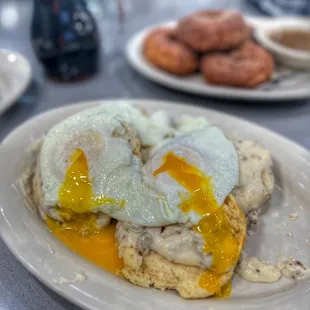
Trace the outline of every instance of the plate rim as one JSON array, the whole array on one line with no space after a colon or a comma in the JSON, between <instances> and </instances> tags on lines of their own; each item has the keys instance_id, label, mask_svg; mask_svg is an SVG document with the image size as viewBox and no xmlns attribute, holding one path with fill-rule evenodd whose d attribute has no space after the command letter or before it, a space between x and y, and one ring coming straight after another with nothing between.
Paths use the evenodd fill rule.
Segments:
<instances>
[{"instance_id":1,"label":"plate rim","mask_svg":"<svg viewBox=\"0 0 310 310\"><path fill-rule=\"evenodd\" d=\"M297 142L283 135L265 127L256 122L249 121L245 118L241 117L228 113L220 111L214 108L206 107L202 105L194 105L182 101L154 99L144 98L137 98L139 99L129 98L130 99L118 98L110 99L103 99L85 100L76 102L72 102L57 107L53 107L43 111L29 118L16 126L4 136L2 140L0 140L0 147L9 140L10 136L20 129L22 127L34 121L39 118L43 117L52 112L58 112L78 106L82 106L89 107L99 104L105 104L111 102L125 102L130 104L134 104L143 105L148 102L153 103L167 104L171 106L181 106L196 110L210 111L215 114L227 116L239 122L243 122L249 125L253 125L269 134L271 134L282 140L282 142L287 143L294 144L294 147L298 147L301 152L310 153L308 149Z\"/></svg>"},{"instance_id":2,"label":"plate rim","mask_svg":"<svg viewBox=\"0 0 310 310\"><path fill-rule=\"evenodd\" d=\"M61 112L76 107L79 111L88 107L90 108L98 104L105 104L111 102L118 102L122 101L130 104L134 103L141 106L146 106L150 103L153 108L155 103L168 104L171 108L178 106L186 107L191 110L196 110L195 114L197 114L199 110L210 111L215 114L227 116L236 121L240 121L245 124L254 126L258 129L273 136L278 139L279 143L281 143L292 145L302 154L309 154L308 150L294 141L284 136L257 124L224 112L219 111L201 106L195 106L182 102L151 99L125 99L121 98L119 99L113 99L93 100L83 101L49 109L38 114L30 118L16 127L6 135L6 137L0 142L0 151L5 144L10 142L10 141L23 127L35 122L39 119L45 118L51 113L61 114ZM85 298L74 298L71 294L69 285L65 288L54 283L51 278L47 279L39 273L30 261L25 260L23 255L9 240L6 235L4 227L0 225L0 236L5 244L15 257L28 271L49 288L72 303L77 305L86 309L100 309L97 307L89 304ZM224 307L223 305L219 305L219 307Z\"/></svg>"},{"instance_id":3,"label":"plate rim","mask_svg":"<svg viewBox=\"0 0 310 310\"><path fill-rule=\"evenodd\" d=\"M25 91L30 84L32 76L32 69L29 60L22 54L18 52L9 50L8 49L0 48L0 53L13 54L18 58L19 58L19 61L23 62L24 68L25 68L26 76L22 83L20 84L19 88L17 88L15 92L11 92L11 94L0 108L0 116L10 108L18 99Z\"/></svg>"},{"instance_id":4,"label":"plate rim","mask_svg":"<svg viewBox=\"0 0 310 310\"><path fill-rule=\"evenodd\" d=\"M163 26L167 26L176 24L177 20L170 20L153 24L142 29L134 33L127 41L125 47L125 56L131 67L141 75L151 81L168 88L186 93L208 97L236 100L236 99L245 101L250 100L257 102L293 101L300 100L305 100L310 98L310 87L306 88L302 91L288 90L281 90L272 92L268 92L260 90L255 90L255 92L251 89L232 87L225 87L209 85L207 89L204 89L198 86L193 88L189 83L185 89L180 78L154 67L144 59L140 52L141 46L141 42L149 31L157 27ZM245 19L254 22L263 22L267 23L271 21L271 18L265 17L257 17L249 15L245 15ZM292 20L292 18L282 18L282 20Z\"/></svg>"}]
</instances>

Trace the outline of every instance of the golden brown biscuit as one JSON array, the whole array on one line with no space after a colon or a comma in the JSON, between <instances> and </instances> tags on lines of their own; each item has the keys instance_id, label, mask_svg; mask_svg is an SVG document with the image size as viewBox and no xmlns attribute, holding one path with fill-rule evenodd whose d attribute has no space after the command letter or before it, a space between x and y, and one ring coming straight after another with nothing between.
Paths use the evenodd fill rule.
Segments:
<instances>
[{"instance_id":1,"label":"golden brown biscuit","mask_svg":"<svg viewBox=\"0 0 310 310\"><path fill-rule=\"evenodd\" d=\"M152 251L147 254L141 254L138 250L131 247L127 247L123 251L124 268L122 273L126 279L136 285L144 287L154 287L162 290L171 289L176 290L183 298L205 298L214 294L200 287L199 282L200 278L205 271L204 269L197 267L174 263ZM239 245L239 255L244 246L246 235L246 220L243 214L232 195L229 195L226 200L223 206L226 215L229 221ZM223 286L229 282L233 274L233 268L226 273L220 276L220 285Z\"/></svg>"}]
</instances>

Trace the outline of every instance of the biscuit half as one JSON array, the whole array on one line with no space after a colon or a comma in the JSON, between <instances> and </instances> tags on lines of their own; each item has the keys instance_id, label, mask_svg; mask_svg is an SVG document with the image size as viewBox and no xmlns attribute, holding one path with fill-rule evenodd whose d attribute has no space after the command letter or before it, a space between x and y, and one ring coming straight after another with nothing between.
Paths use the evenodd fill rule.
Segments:
<instances>
[{"instance_id":1,"label":"biscuit half","mask_svg":"<svg viewBox=\"0 0 310 310\"><path fill-rule=\"evenodd\" d=\"M202 275L205 271L204 269L197 267L174 263L170 261L153 251L144 255L139 253L137 249L131 247L123 248L123 258L125 267L121 271L124 277L132 283L142 287L154 287L163 290L175 290L184 298L198 299L199 298L206 298L214 294L200 287L199 282ZM239 252L240 254L245 244L247 223L244 214L238 206L233 196L229 195L226 199L223 207L239 245ZM231 279L233 275L233 270L235 265L231 270L220 276L220 283L221 287L228 283Z\"/></svg>"}]
</instances>

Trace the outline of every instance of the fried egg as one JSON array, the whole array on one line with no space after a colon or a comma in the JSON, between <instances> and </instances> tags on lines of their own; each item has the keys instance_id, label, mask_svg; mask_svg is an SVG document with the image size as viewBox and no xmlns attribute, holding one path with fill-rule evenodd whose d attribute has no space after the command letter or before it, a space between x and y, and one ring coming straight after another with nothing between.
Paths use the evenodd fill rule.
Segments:
<instances>
[{"instance_id":1,"label":"fried egg","mask_svg":"<svg viewBox=\"0 0 310 310\"><path fill-rule=\"evenodd\" d=\"M63 210L77 214L102 212L118 220L130 222L145 226L162 226L170 224L190 222L197 224L204 214L203 205L206 201L199 198L209 193L210 199L216 199L216 206L221 206L226 197L238 183L238 162L237 155L232 144L218 128L207 124L196 130L179 135L157 150L152 158L143 167L139 155L133 151L130 141L138 138L143 146L162 144L170 129L163 126L158 126L136 106L118 103L104 105L78 113L53 127L46 135L40 153L40 168L45 211L51 215L50 209L59 211ZM132 137L123 138L127 128L133 128ZM196 202L197 208L186 208L192 198Z\"/></svg>"},{"instance_id":2,"label":"fried egg","mask_svg":"<svg viewBox=\"0 0 310 310\"><path fill-rule=\"evenodd\" d=\"M178 136L157 151L144 167L146 174L155 176L155 184L152 185L160 194L163 198L163 215L176 223L183 223L189 220L192 224L197 224L207 208L203 207L203 210L186 210L179 207L189 194L195 192L201 196L205 195L204 189L210 189L211 193L206 195L212 195L220 207L227 196L238 183L239 175L238 158L235 150L232 144L218 128L207 124L201 129L192 131L188 133ZM207 203L204 199L201 204Z\"/></svg>"}]
</instances>

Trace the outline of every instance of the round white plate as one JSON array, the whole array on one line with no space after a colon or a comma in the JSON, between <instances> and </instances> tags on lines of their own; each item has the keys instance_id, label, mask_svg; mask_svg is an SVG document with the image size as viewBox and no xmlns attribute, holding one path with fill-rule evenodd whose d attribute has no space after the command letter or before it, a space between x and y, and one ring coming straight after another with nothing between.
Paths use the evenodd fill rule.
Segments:
<instances>
[{"instance_id":1,"label":"round white plate","mask_svg":"<svg viewBox=\"0 0 310 310\"><path fill-rule=\"evenodd\" d=\"M47 230L44 224L26 204L21 192L16 190L17 180L31 156L26 150L31 143L45 133L56 123L74 113L98 103L106 103L112 101L98 101L70 105L41 114L21 125L8 135L0 146L0 168L2 177L0 181L0 230L1 236L9 248L27 269L53 290L75 303L88 309L103 309L107 310L124 309L130 310L145 309L171 309L198 310L215 309L219 310L228 309L232 310L249 308L254 309L308 309L308 301L304 294L310 289L310 282L294 282L284 278L276 284L254 284L244 281L239 276L234 276L232 296L225 300L218 299L198 300L184 300L175 293L137 287L103 270L71 252ZM264 206L258 231L254 235L249 237L246 249L247 254L256 256L268 262L275 263L279 255L292 256L306 264L310 263L310 247L307 243L310 239L309 225L310 221L310 197L308 193L310 186L310 155L306 150L285 138L249 122L216 111L179 104L158 101L142 100L128 100L128 103L136 102L150 112L163 108L176 117L184 113L205 117L220 127L231 136L240 139L257 139L271 151L274 161L274 170L276 181L276 190L270 202ZM288 214L296 212L300 215L295 222L290 219ZM86 278L76 278L78 273L83 273ZM290 238L287 233L293 234Z\"/></svg>"},{"instance_id":2,"label":"round white plate","mask_svg":"<svg viewBox=\"0 0 310 310\"><path fill-rule=\"evenodd\" d=\"M310 98L310 72L293 74L288 78L277 84L270 86L262 85L254 89L230 87L218 86L212 85L205 82L200 73L184 77L179 77L159 69L154 66L142 56L142 45L145 37L154 27L161 26L165 26L172 27L176 25L176 21L159 24L142 30L133 36L128 42L126 48L126 54L128 61L132 67L145 77L164 86L178 90L195 94L230 99L239 99L262 100L270 101L281 100L294 100ZM275 24L291 22L292 19L284 18L275 19L267 18L260 18L248 17L247 21L255 27L269 27ZM284 72L284 68L277 68L274 74L277 75ZM306 20L299 19L292 22L298 23L309 24Z\"/></svg>"},{"instance_id":3,"label":"round white plate","mask_svg":"<svg viewBox=\"0 0 310 310\"><path fill-rule=\"evenodd\" d=\"M31 80L31 69L30 65L28 61L25 57L20 54L6 50L0 50L0 115L15 102L22 94L25 90L29 84Z\"/></svg>"}]
</instances>

